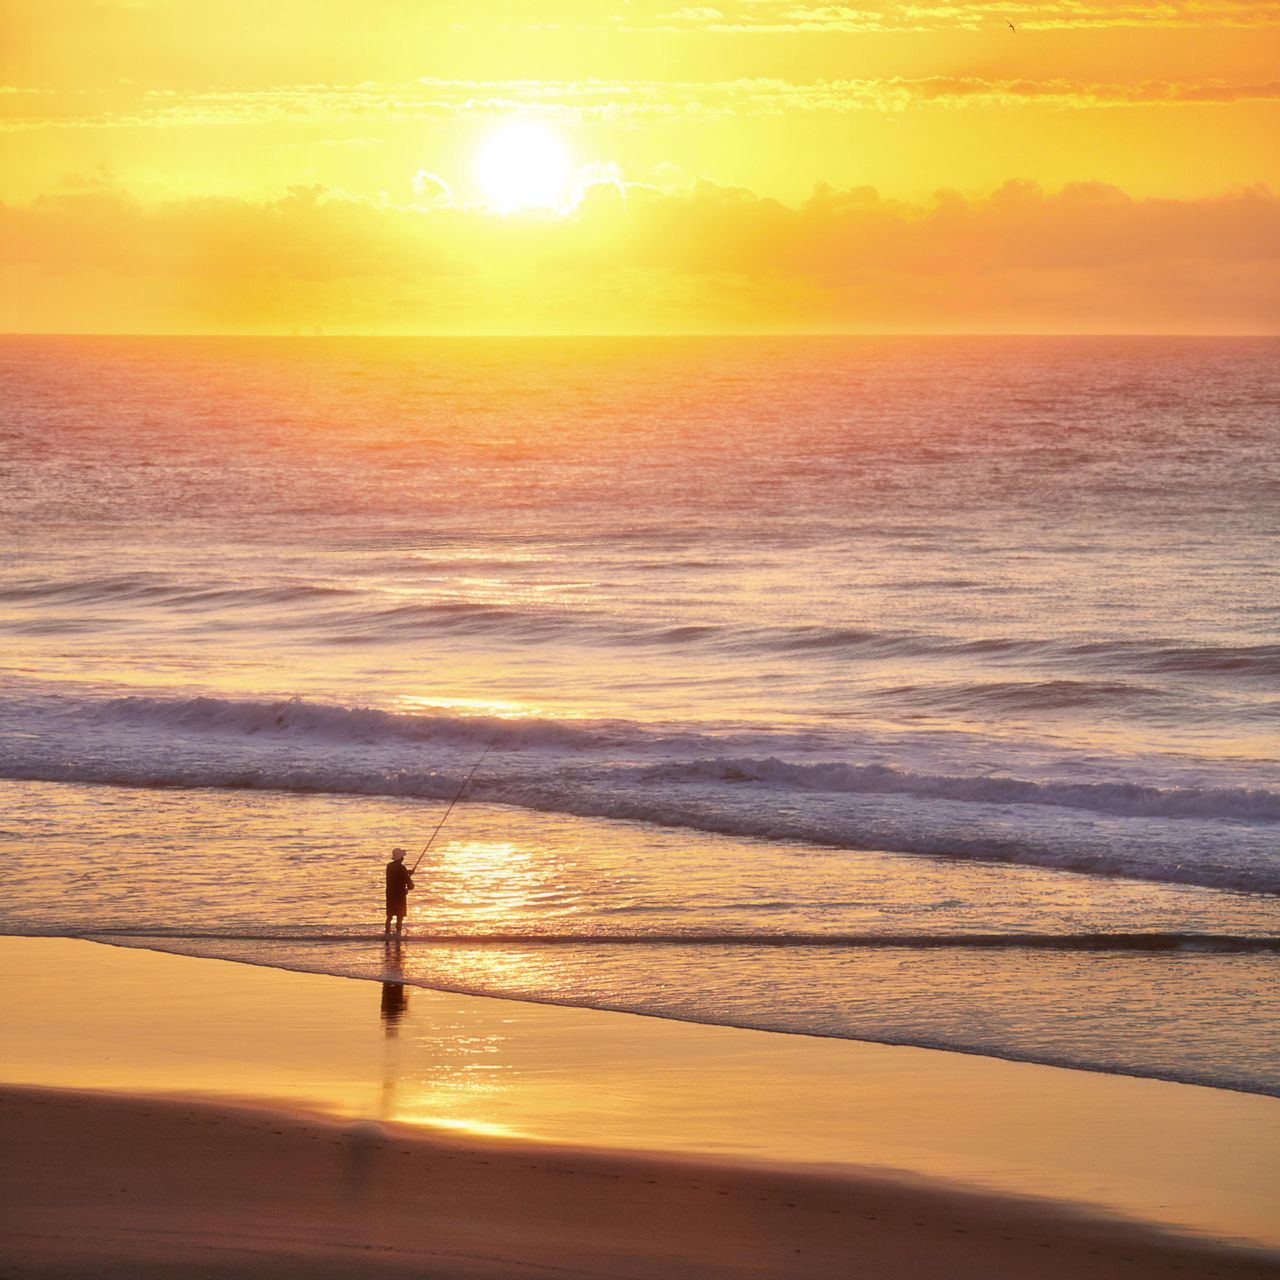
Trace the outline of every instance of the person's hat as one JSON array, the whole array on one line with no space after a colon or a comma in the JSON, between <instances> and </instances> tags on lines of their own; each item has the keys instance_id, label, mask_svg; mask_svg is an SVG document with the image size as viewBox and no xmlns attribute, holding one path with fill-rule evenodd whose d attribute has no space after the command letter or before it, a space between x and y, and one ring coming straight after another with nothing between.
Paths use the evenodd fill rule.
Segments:
<instances>
[{"instance_id":1,"label":"person's hat","mask_svg":"<svg viewBox=\"0 0 1280 1280\"><path fill-rule=\"evenodd\" d=\"M392 858L403 858L406 854L406 850L398 847L392 850Z\"/></svg>"}]
</instances>

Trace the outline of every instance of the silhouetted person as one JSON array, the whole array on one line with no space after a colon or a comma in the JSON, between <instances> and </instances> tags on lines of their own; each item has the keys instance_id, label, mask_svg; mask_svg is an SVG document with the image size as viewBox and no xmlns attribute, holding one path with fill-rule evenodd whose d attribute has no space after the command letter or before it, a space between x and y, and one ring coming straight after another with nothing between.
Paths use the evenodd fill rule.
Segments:
<instances>
[{"instance_id":1,"label":"silhouetted person","mask_svg":"<svg viewBox=\"0 0 1280 1280\"><path fill-rule=\"evenodd\" d=\"M407 909L407 893L415 886L410 873L402 864L406 851L400 847L392 850L392 859L386 866L386 915L384 927L384 936L390 936L392 929L392 921L395 920L395 935L400 936Z\"/></svg>"}]
</instances>

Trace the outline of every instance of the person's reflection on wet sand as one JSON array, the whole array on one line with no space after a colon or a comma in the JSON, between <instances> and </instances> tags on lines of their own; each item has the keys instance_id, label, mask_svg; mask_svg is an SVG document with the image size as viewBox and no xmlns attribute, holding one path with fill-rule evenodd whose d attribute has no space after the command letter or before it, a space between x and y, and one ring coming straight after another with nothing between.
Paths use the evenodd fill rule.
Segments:
<instances>
[{"instance_id":1,"label":"person's reflection on wet sand","mask_svg":"<svg viewBox=\"0 0 1280 1280\"><path fill-rule=\"evenodd\" d=\"M403 964L399 939L393 939L386 942L384 950L384 980L382 984L380 1013L387 1036L397 1035L399 1021L408 1010L409 1000L408 988L399 978L403 971Z\"/></svg>"}]
</instances>

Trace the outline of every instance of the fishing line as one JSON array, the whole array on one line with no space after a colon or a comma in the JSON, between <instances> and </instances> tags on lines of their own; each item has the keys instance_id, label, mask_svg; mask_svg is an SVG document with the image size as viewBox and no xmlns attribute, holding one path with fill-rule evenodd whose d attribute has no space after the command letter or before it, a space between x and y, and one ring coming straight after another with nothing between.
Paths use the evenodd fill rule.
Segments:
<instances>
[{"instance_id":1,"label":"fishing line","mask_svg":"<svg viewBox=\"0 0 1280 1280\"><path fill-rule=\"evenodd\" d=\"M456 804L464 792L485 758L493 748L493 744L489 744L484 750L459 788L426 844L423 848L409 872L410 876L415 871L447 820Z\"/></svg>"}]
</instances>

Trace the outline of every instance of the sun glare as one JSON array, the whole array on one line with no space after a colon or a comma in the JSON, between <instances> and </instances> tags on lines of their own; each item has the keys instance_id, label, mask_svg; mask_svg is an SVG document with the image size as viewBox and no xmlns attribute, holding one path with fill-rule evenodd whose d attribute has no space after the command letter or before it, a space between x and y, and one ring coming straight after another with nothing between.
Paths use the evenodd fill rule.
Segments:
<instances>
[{"instance_id":1,"label":"sun glare","mask_svg":"<svg viewBox=\"0 0 1280 1280\"><path fill-rule=\"evenodd\" d=\"M505 123L488 136L478 149L475 159L476 180L487 201L500 212L508 213L522 209L560 209L567 202L570 171L569 155L562 141L551 129L537 121L524 120Z\"/></svg>"}]
</instances>

